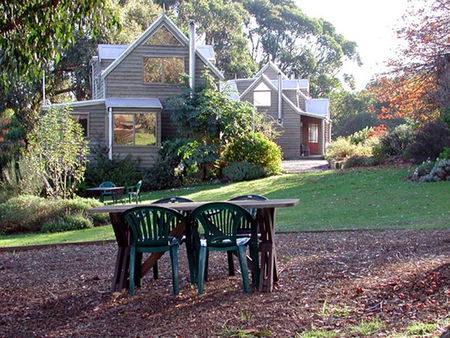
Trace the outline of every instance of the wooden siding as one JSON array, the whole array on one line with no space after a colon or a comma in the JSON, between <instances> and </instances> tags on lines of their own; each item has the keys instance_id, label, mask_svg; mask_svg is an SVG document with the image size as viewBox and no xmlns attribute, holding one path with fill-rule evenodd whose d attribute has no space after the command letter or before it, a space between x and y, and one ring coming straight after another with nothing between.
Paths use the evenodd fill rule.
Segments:
<instances>
[{"instance_id":1,"label":"wooden siding","mask_svg":"<svg viewBox=\"0 0 450 338\"><path fill-rule=\"evenodd\" d=\"M273 80L277 80L278 78L278 74L273 68L269 66L263 73L264 74L270 79Z\"/></svg>"},{"instance_id":2,"label":"wooden siding","mask_svg":"<svg viewBox=\"0 0 450 338\"><path fill-rule=\"evenodd\" d=\"M300 156L300 146L301 142L300 133L300 115L294 111L294 109L283 100L282 107L283 125L278 127L281 133L279 137L275 141L281 148L283 152L283 159L298 159ZM261 107L257 108L258 111L272 117L275 121L278 117L278 92L273 90L271 92L271 107ZM242 98L253 104L253 91L251 91Z\"/></svg>"},{"instance_id":3,"label":"wooden siding","mask_svg":"<svg viewBox=\"0 0 450 338\"><path fill-rule=\"evenodd\" d=\"M236 83L239 94L241 94L256 80L254 79L246 79L244 80L237 80Z\"/></svg>"},{"instance_id":4,"label":"wooden siding","mask_svg":"<svg viewBox=\"0 0 450 338\"><path fill-rule=\"evenodd\" d=\"M88 119L89 131L89 141L90 145L106 144L106 138L107 112L106 108L104 104L100 104L96 105L79 107L74 107L72 110L73 113L88 113L89 117Z\"/></svg>"}]
</instances>

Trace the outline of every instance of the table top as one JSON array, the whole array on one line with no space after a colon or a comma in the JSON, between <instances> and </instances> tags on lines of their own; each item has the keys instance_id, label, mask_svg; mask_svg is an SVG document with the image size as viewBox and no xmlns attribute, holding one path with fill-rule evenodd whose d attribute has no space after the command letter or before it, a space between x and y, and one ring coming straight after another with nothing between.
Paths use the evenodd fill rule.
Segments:
<instances>
[{"instance_id":1,"label":"table top","mask_svg":"<svg viewBox=\"0 0 450 338\"><path fill-rule=\"evenodd\" d=\"M182 210L188 211L193 210L198 207L204 204L214 202L216 201L207 201L205 202L192 202L172 203L150 204L139 204L117 205L111 205L93 208L88 210L89 213L122 213L132 208L139 206L139 207L148 206L160 206L174 209L184 211ZM289 207L297 205L299 203L299 199L271 199L262 201L256 200L247 200L225 201L219 201L224 202L235 204L245 208L259 209L270 208Z\"/></svg>"},{"instance_id":2,"label":"table top","mask_svg":"<svg viewBox=\"0 0 450 338\"><path fill-rule=\"evenodd\" d=\"M99 187L89 188L85 190L87 191L112 191L124 189L126 188L123 186L119 186L117 187Z\"/></svg>"}]
</instances>

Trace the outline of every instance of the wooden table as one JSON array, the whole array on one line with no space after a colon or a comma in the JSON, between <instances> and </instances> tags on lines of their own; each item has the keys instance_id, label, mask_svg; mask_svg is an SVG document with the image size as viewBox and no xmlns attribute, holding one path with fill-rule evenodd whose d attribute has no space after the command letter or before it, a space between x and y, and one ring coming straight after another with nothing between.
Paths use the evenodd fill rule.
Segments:
<instances>
[{"instance_id":1,"label":"wooden table","mask_svg":"<svg viewBox=\"0 0 450 338\"><path fill-rule=\"evenodd\" d=\"M86 189L87 192L96 193L101 192L102 194L105 192L111 192L111 195L114 203L115 202L120 198L118 198L119 196L122 197L124 192L125 188L124 186L118 186L116 187L98 187L90 188Z\"/></svg>"},{"instance_id":2,"label":"wooden table","mask_svg":"<svg viewBox=\"0 0 450 338\"><path fill-rule=\"evenodd\" d=\"M261 201L252 200L226 201L246 208L253 209L257 209L257 220L258 230L261 235L261 241L259 245L261 274L260 272L259 290L263 292L272 292L274 282L278 281L276 265L276 247L274 239L275 231L275 208L288 207L298 205L299 199L273 199ZM128 277L130 245L130 231L123 218L123 213L129 209L139 205L115 205L113 206L105 206L89 209L88 212L93 213L109 213L111 222L113 227L118 245L118 250L112 286L112 292L119 291L128 287ZM208 202L185 202L181 203L177 203L157 204L160 206L174 209L180 211L190 211ZM164 253L153 253L142 265L142 277L156 264L156 262ZM174 231L177 234L181 234L186 230L184 222L178 225ZM138 206L156 206L153 204L141 204Z\"/></svg>"}]
</instances>

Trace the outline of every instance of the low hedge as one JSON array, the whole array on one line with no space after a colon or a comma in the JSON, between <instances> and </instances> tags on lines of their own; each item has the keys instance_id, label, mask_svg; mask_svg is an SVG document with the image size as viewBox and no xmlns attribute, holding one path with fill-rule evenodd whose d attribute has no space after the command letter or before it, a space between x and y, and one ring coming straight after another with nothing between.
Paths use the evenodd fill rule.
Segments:
<instances>
[{"instance_id":1,"label":"low hedge","mask_svg":"<svg viewBox=\"0 0 450 338\"><path fill-rule=\"evenodd\" d=\"M70 223L71 215L78 215L87 220L94 225L102 225L108 223L108 215L100 214L87 215L87 210L91 208L100 206L103 204L94 199L80 198L64 200L60 199L48 199L36 196L26 195L11 198L5 202L0 204L0 233L6 234L10 234L41 231L42 225L50 223L62 223L61 220L65 219L66 223ZM61 232L66 230L61 225Z\"/></svg>"}]
</instances>

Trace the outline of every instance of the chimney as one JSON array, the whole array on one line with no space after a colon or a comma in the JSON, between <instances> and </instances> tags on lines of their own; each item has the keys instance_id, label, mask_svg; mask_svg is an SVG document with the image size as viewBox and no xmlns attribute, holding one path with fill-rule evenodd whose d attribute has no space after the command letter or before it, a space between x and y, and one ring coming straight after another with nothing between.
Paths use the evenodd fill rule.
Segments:
<instances>
[{"instance_id":1,"label":"chimney","mask_svg":"<svg viewBox=\"0 0 450 338\"><path fill-rule=\"evenodd\" d=\"M282 89L283 84L282 79L282 75L280 71L278 74L278 124L282 125L283 121L282 116L282 93L283 87Z\"/></svg>"},{"instance_id":2,"label":"chimney","mask_svg":"<svg viewBox=\"0 0 450 338\"><path fill-rule=\"evenodd\" d=\"M195 56L196 50L196 29L195 24L192 20L189 25L189 84L192 91L196 90L195 89L195 64L196 54Z\"/></svg>"}]
</instances>

